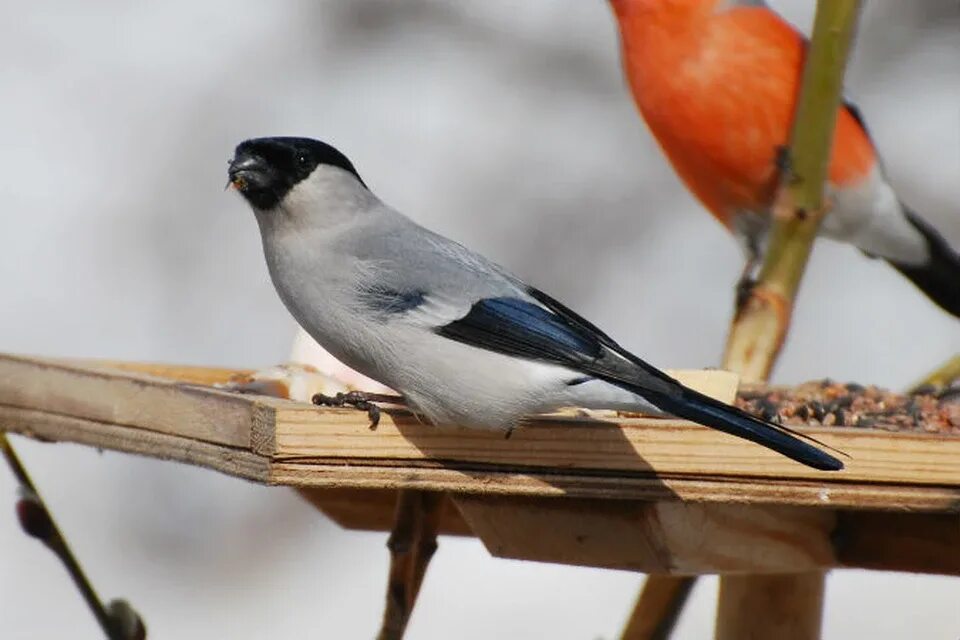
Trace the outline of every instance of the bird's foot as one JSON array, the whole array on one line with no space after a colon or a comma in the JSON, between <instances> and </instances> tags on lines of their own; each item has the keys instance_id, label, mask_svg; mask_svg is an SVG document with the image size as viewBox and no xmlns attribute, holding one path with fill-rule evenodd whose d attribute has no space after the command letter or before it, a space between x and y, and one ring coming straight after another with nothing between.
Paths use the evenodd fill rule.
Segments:
<instances>
[{"instance_id":1,"label":"bird's foot","mask_svg":"<svg viewBox=\"0 0 960 640\"><path fill-rule=\"evenodd\" d=\"M339 392L333 396L329 396L319 393L314 395L311 399L313 404L321 406L340 407L351 406L359 410L366 411L370 420L369 428L374 431L379 423L381 411L379 407L369 399L367 395L362 392L356 391L351 391L346 393Z\"/></svg>"},{"instance_id":2,"label":"bird's foot","mask_svg":"<svg viewBox=\"0 0 960 640\"><path fill-rule=\"evenodd\" d=\"M378 426L381 414L381 408L375 403L380 402L392 404L404 404L403 397L380 394L367 393L360 391L350 391L345 393L339 392L332 396L317 393L311 399L312 403L319 406L338 407L349 406L359 410L366 411L370 420L369 430L375 430Z\"/></svg>"}]
</instances>

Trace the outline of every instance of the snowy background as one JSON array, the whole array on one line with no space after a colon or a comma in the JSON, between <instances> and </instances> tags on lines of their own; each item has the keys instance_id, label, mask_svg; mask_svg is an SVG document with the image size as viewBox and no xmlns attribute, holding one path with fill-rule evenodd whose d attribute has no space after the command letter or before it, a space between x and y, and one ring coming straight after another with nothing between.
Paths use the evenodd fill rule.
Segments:
<instances>
[{"instance_id":1,"label":"snowy background","mask_svg":"<svg viewBox=\"0 0 960 640\"><path fill-rule=\"evenodd\" d=\"M489 255L581 311L633 350L664 367L717 365L731 309L732 286L742 262L736 246L681 187L639 119L621 81L612 13L602 0L309 0L263 3L169 1L154 3L1 0L5 36L0 41L0 195L3 201L1 351L236 366L268 365L284 359L295 329L268 282L253 216L239 198L223 191L226 163L236 142L251 136L295 134L324 138L345 150L378 195L412 217ZM263 488L188 467L66 445L44 445L17 439L15 443L103 596L126 596L142 611L153 638L371 638L379 621L386 575L385 535L345 533L287 490ZM960 245L960 5L954 0L868 1L847 85L864 110L901 196ZM829 375L901 388L960 348L959 327L892 271L850 249L823 242L816 251L778 378L785 383ZM408 632L411 640L458 638L614 638L630 609L642 575L490 559L478 541L443 539ZM956 579L838 571L829 577L824 638L958 638L960 586ZM53 556L19 532L11 512L14 483L4 470L0 482L0 637L5 639L100 638L99 631ZM696 640L711 634L717 581L700 582L675 637ZM773 3L797 24L811 24L813 0Z\"/></svg>"}]
</instances>

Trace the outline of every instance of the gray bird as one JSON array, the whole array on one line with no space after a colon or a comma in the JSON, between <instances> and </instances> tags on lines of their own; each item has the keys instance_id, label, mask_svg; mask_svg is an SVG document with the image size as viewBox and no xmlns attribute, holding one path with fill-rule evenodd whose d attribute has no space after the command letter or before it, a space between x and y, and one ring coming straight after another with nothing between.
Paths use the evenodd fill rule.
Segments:
<instances>
[{"instance_id":1,"label":"gray bird","mask_svg":"<svg viewBox=\"0 0 960 640\"><path fill-rule=\"evenodd\" d=\"M691 390L629 352L595 326L543 292L528 285L484 257L451 240L427 230L377 199L345 156L330 145L308 138L274 137L241 142L229 167L229 180L253 208L261 233L266 262L277 292L291 314L316 341L346 365L398 391L413 410L434 424L510 430L525 417L566 407L600 408L672 414L757 443L822 471L842 469L841 461L797 437L801 435Z\"/></svg>"}]
</instances>

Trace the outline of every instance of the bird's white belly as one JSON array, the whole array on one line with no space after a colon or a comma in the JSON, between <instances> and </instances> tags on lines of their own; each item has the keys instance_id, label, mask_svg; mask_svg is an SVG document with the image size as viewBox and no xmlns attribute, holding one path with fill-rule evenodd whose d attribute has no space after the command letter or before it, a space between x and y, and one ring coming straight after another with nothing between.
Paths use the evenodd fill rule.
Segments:
<instances>
[{"instance_id":1,"label":"bird's white belly","mask_svg":"<svg viewBox=\"0 0 960 640\"><path fill-rule=\"evenodd\" d=\"M399 336L391 357L382 359L389 366L372 377L399 391L415 409L435 424L497 429L510 429L523 417L556 409L565 404L564 394L569 380L577 375L562 367L506 356L436 336L430 341L408 341Z\"/></svg>"},{"instance_id":2,"label":"bird's white belly","mask_svg":"<svg viewBox=\"0 0 960 640\"><path fill-rule=\"evenodd\" d=\"M923 264L928 259L926 243L921 234L910 224L894 191L876 165L867 177L858 184L842 188L828 187L826 194L830 208L822 223L820 232L823 236L854 245L869 254L907 264Z\"/></svg>"}]
</instances>

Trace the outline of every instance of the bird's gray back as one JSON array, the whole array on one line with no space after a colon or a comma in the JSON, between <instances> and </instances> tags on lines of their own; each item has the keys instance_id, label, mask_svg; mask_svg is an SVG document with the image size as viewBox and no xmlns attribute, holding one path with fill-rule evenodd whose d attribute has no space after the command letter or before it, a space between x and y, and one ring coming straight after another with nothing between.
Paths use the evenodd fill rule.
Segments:
<instances>
[{"instance_id":1,"label":"bird's gray back","mask_svg":"<svg viewBox=\"0 0 960 640\"><path fill-rule=\"evenodd\" d=\"M484 298L506 296L528 299L523 283L500 266L454 241L439 235L417 224L399 212L384 205L377 210L369 212L362 223L347 229L338 241L341 245L340 249L358 261L361 272L360 286L381 287L412 296L419 293L424 297L471 302Z\"/></svg>"}]
</instances>

